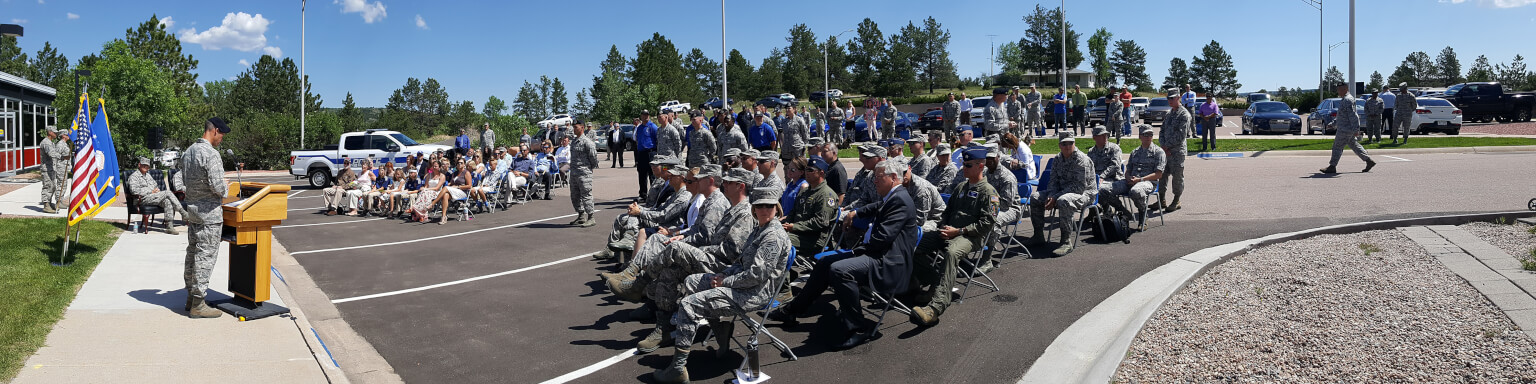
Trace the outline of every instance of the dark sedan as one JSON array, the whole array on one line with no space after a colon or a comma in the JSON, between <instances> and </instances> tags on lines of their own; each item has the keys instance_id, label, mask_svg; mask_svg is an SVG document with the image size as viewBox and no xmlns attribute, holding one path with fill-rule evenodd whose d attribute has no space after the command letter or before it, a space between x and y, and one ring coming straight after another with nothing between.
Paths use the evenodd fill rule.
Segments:
<instances>
[{"instance_id":1,"label":"dark sedan","mask_svg":"<svg viewBox=\"0 0 1536 384\"><path fill-rule=\"evenodd\" d=\"M943 128L943 110L931 110L920 116L916 125L916 128L920 131L926 132L932 130L938 130Z\"/></svg>"},{"instance_id":2,"label":"dark sedan","mask_svg":"<svg viewBox=\"0 0 1536 384\"><path fill-rule=\"evenodd\" d=\"M1302 134L1302 126L1301 117L1284 102L1270 101L1255 102L1244 112L1241 125L1243 134L1287 133Z\"/></svg>"},{"instance_id":3,"label":"dark sedan","mask_svg":"<svg viewBox=\"0 0 1536 384\"><path fill-rule=\"evenodd\" d=\"M794 102L775 97L766 97L757 101L755 104L764 106L771 109L788 107L794 105Z\"/></svg>"},{"instance_id":4,"label":"dark sedan","mask_svg":"<svg viewBox=\"0 0 1536 384\"><path fill-rule=\"evenodd\" d=\"M713 97L704 103L704 106L709 109L717 109L724 108L719 97ZM735 100L731 98L727 104L734 104Z\"/></svg>"}]
</instances>

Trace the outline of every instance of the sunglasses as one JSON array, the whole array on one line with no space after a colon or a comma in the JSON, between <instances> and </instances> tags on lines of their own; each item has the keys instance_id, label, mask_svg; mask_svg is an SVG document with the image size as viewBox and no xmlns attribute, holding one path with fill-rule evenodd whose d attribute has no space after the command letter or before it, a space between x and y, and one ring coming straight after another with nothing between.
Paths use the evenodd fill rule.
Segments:
<instances>
[{"instance_id":1,"label":"sunglasses","mask_svg":"<svg viewBox=\"0 0 1536 384\"><path fill-rule=\"evenodd\" d=\"M982 161L970 161L972 162L967 162L964 164L966 168L983 165L985 163Z\"/></svg>"},{"instance_id":2,"label":"sunglasses","mask_svg":"<svg viewBox=\"0 0 1536 384\"><path fill-rule=\"evenodd\" d=\"M698 182L701 179L693 178L686 178L685 177L684 182L690 184Z\"/></svg>"}]
</instances>

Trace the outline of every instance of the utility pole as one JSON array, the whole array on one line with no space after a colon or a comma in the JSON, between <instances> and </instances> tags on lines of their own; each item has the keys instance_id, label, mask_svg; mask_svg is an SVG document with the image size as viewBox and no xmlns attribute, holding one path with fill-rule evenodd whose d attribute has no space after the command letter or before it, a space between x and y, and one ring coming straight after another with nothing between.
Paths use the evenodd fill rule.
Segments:
<instances>
[{"instance_id":1,"label":"utility pole","mask_svg":"<svg viewBox=\"0 0 1536 384\"><path fill-rule=\"evenodd\" d=\"M1062 54L1061 59L1062 57L1061 87L1065 90L1067 83L1066 47L1067 41L1067 36L1065 5L1065 0L1061 0L1062 33L1061 38Z\"/></svg>"},{"instance_id":2,"label":"utility pole","mask_svg":"<svg viewBox=\"0 0 1536 384\"><path fill-rule=\"evenodd\" d=\"M722 58L721 62L722 70L722 91L721 100L722 108L728 112L731 108L728 96L728 74L727 65L728 55L726 50L725 31L725 17L724 0L721 0L721 23L722 27L721 31L722 41Z\"/></svg>"},{"instance_id":3,"label":"utility pole","mask_svg":"<svg viewBox=\"0 0 1536 384\"><path fill-rule=\"evenodd\" d=\"M301 0L301 54L300 67L301 71L299 92L300 104L301 130L301 149L305 149L306 125L306 112L307 97L306 93L307 77L305 70L306 53L307 21L306 15L307 5L307 0Z\"/></svg>"},{"instance_id":4,"label":"utility pole","mask_svg":"<svg viewBox=\"0 0 1536 384\"><path fill-rule=\"evenodd\" d=\"M1302 0L1303 2L1319 11L1319 69L1318 92L1320 100L1328 98L1324 92L1325 85L1324 82L1324 61L1323 22L1323 2L1320 0Z\"/></svg>"},{"instance_id":5,"label":"utility pole","mask_svg":"<svg viewBox=\"0 0 1536 384\"><path fill-rule=\"evenodd\" d=\"M1349 57L1348 82L1351 94L1355 94L1356 74L1356 58L1355 54L1356 50L1355 37L1355 0L1349 0Z\"/></svg>"},{"instance_id":6,"label":"utility pole","mask_svg":"<svg viewBox=\"0 0 1536 384\"><path fill-rule=\"evenodd\" d=\"M985 36L989 37L990 50L989 59L990 65L987 79L983 81L983 86L986 87L990 84L991 80L995 75L995 51L996 47L994 39L999 35L993 34Z\"/></svg>"}]
</instances>

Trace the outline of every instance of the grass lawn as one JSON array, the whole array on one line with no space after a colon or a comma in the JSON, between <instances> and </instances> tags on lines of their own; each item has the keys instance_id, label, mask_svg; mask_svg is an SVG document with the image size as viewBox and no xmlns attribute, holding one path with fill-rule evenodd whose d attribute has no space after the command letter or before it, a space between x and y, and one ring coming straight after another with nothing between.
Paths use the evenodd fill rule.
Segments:
<instances>
[{"instance_id":1,"label":"grass lawn","mask_svg":"<svg viewBox=\"0 0 1536 384\"><path fill-rule=\"evenodd\" d=\"M10 381L31 355L42 346L53 325L62 318L64 310L74 298L77 291L99 263L102 257L115 242L121 230L115 224L90 220L81 221L81 241L71 246L73 265L63 267L50 265L50 258L57 260L62 242L64 219L0 219L0 269L0 334L0 381Z\"/></svg>"},{"instance_id":2,"label":"grass lawn","mask_svg":"<svg viewBox=\"0 0 1536 384\"><path fill-rule=\"evenodd\" d=\"M1536 145L1536 139L1529 138L1445 137L1415 137L1406 144L1392 144L1388 142L1362 145L1368 150L1383 149L1430 148L1441 148L1487 146L1521 146ZM1248 152L1304 150L1331 150L1333 139L1238 139L1218 138L1216 152ZM1038 139L1031 149L1036 155L1055 154L1060 152L1055 139ZM1139 139L1126 137L1121 139L1120 144L1123 152L1128 153L1134 150L1139 144ZM839 158L858 158L857 149L849 148L839 151ZM1075 143L1080 149L1085 150L1093 146L1093 140L1080 138ZM1190 153L1199 153L1199 140L1192 138L1189 142Z\"/></svg>"}]
</instances>

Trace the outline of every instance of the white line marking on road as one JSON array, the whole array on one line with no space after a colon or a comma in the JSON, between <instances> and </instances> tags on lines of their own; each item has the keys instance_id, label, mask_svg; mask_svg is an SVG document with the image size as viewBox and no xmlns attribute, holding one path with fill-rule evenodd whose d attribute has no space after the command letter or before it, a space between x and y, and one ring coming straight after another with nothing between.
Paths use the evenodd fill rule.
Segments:
<instances>
[{"instance_id":1,"label":"white line marking on road","mask_svg":"<svg viewBox=\"0 0 1536 384\"><path fill-rule=\"evenodd\" d=\"M272 229L285 228L305 227L312 226L329 225L362 222L378 220L382 220L385 218L372 218L366 219L333 222L317 223L309 224L289 225L285 225L273 226Z\"/></svg>"},{"instance_id":2,"label":"white line marking on road","mask_svg":"<svg viewBox=\"0 0 1536 384\"><path fill-rule=\"evenodd\" d=\"M313 208L300 208L288 209L287 211L293 211L312 210L319 210L325 208L323 207L315 207Z\"/></svg>"},{"instance_id":3,"label":"white line marking on road","mask_svg":"<svg viewBox=\"0 0 1536 384\"><path fill-rule=\"evenodd\" d=\"M620 354L597 363L552 379L542 382L542 384L563 384L590 374L634 356L637 349L633 348Z\"/></svg>"},{"instance_id":4,"label":"white line marking on road","mask_svg":"<svg viewBox=\"0 0 1536 384\"><path fill-rule=\"evenodd\" d=\"M412 243L466 235L488 231L508 228L522 226L546 221L572 217L576 216L576 213L519 223L481 229L438 236L402 241L347 247L291 252L290 255L295 255L345 250L361 249ZM600 212L603 210L599 209L593 211L593 213Z\"/></svg>"},{"instance_id":5,"label":"white line marking on road","mask_svg":"<svg viewBox=\"0 0 1536 384\"><path fill-rule=\"evenodd\" d=\"M1399 160L1400 161L1410 162L1413 161L1408 159L1392 156L1383 155L1383 157Z\"/></svg>"},{"instance_id":6,"label":"white line marking on road","mask_svg":"<svg viewBox=\"0 0 1536 384\"><path fill-rule=\"evenodd\" d=\"M394 291L368 295L332 300L335 304L390 296L444 287L513 274L585 258L589 258L597 253L593 252L568 258L503 272L436 284L420 287Z\"/></svg>"},{"instance_id":7,"label":"white line marking on road","mask_svg":"<svg viewBox=\"0 0 1536 384\"><path fill-rule=\"evenodd\" d=\"M288 198L292 199L293 198L299 194L305 192L305 190L299 190L288 194Z\"/></svg>"}]
</instances>

